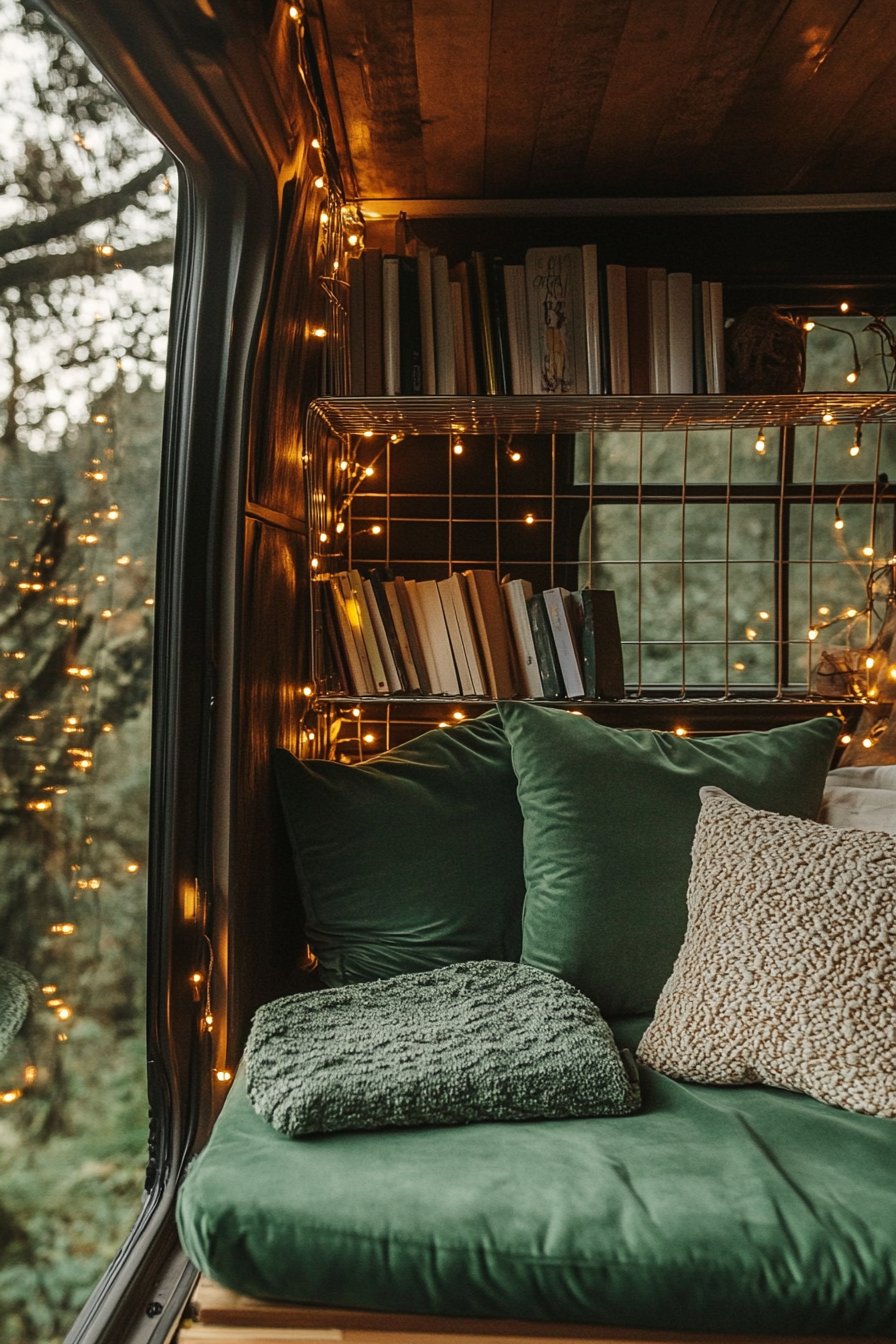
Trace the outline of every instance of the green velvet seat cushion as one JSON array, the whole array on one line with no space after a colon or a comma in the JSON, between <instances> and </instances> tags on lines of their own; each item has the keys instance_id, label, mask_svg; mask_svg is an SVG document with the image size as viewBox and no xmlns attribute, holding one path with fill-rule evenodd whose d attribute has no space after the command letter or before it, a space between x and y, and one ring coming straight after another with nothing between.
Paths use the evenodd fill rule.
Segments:
<instances>
[{"instance_id":1,"label":"green velvet seat cushion","mask_svg":"<svg viewBox=\"0 0 896 1344\"><path fill-rule=\"evenodd\" d=\"M686 898L692 845L700 808L699 787L714 784L752 807L815 820L821 803L826 775L840 724L832 717L770 730L710 738L686 738L644 730L618 731L566 712L509 701L500 707L510 745L524 820L524 860L527 891L523 919L523 961L561 976L589 994L607 1017L652 1011L683 940L687 921Z\"/></svg>"},{"instance_id":2,"label":"green velvet seat cushion","mask_svg":"<svg viewBox=\"0 0 896 1344\"><path fill-rule=\"evenodd\" d=\"M534 968L494 961L474 961L364 984L282 998L263 1006L255 1015L245 1054L249 1097L256 1111L279 1131L294 1136L351 1129L628 1114L640 1104L634 1061L627 1072L610 1030L592 1001L564 981Z\"/></svg>"},{"instance_id":3,"label":"green velvet seat cushion","mask_svg":"<svg viewBox=\"0 0 896 1344\"><path fill-rule=\"evenodd\" d=\"M524 894L522 867L522 823L509 747L496 712L447 730L431 731L364 764L351 766L327 761L300 761L284 750L275 751L275 768L303 897L308 941L319 959L325 986L332 987L475 959L519 960L521 941L521 913Z\"/></svg>"},{"instance_id":4,"label":"green velvet seat cushion","mask_svg":"<svg viewBox=\"0 0 896 1344\"><path fill-rule=\"evenodd\" d=\"M896 1122L836 1110L806 1097L761 1087L726 1089L679 1083L642 1068L643 1111L622 1118L507 1123L322 1135L297 1141L278 1133L251 1108L240 1071L207 1146L190 1168L179 1198L178 1221L185 1250L197 1266L226 1287L253 1296L387 1311L559 1321L694 1332L896 1334ZM621 1044L635 1047L645 1022L613 1027Z\"/></svg>"}]
</instances>

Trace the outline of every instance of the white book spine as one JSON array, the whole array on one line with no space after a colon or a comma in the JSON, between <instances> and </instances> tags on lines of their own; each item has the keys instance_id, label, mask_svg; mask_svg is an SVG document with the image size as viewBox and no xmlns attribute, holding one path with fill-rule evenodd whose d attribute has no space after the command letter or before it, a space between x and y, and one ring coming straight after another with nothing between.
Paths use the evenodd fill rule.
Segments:
<instances>
[{"instance_id":1,"label":"white book spine","mask_svg":"<svg viewBox=\"0 0 896 1344\"><path fill-rule=\"evenodd\" d=\"M348 575L351 593L355 606L364 644L371 670L372 678L376 693L387 694L390 690L366 600L360 573L356 570L349 570Z\"/></svg>"},{"instance_id":2,"label":"white book spine","mask_svg":"<svg viewBox=\"0 0 896 1344\"><path fill-rule=\"evenodd\" d=\"M584 695L584 686L582 681L580 664L567 613L566 604L570 596L567 590L560 587L544 591L544 602L553 637L567 696L571 698L577 698Z\"/></svg>"},{"instance_id":3,"label":"white book spine","mask_svg":"<svg viewBox=\"0 0 896 1344\"><path fill-rule=\"evenodd\" d=\"M474 695L473 682L467 662L463 641L458 623L451 578L437 582L437 588L442 607L443 614L462 695Z\"/></svg>"},{"instance_id":4,"label":"white book spine","mask_svg":"<svg viewBox=\"0 0 896 1344\"><path fill-rule=\"evenodd\" d=\"M502 586L517 655L517 660L523 677L526 695L530 698L542 698L543 688L538 668L537 655L531 631L526 603L527 597L531 595L531 586L520 580L512 580Z\"/></svg>"},{"instance_id":5,"label":"white book spine","mask_svg":"<svg viewBox=\"0 0 896 1344\"><path fill-rule=\"evenodd\" d=\"M434 579L417 583L416 589L437 668L437 680L441 687L441 693L455 697L460 691L452 651L437 583Z\"/></svg>"},{"instance_id":6,"label":"white book spine","mask_svg":"<svg viewBox=\"0 0 896 1344\"><path fill-rule=\"evenodd\" d=\"M466 365L466 347L464 329L461 281L450 281L450 293L454 346L455 390L459 395L466 395L469 388Z\"/></svg>"},{"instance_id":7,"label":"white book spine","mask_svg":"<svg viewBox=\"0 0 896 1344\"><path fill-rule=\"evenodd\" d=\"M363 588L372 627L378 647L390 693L401 692L402 684L386 632L377 600L370 580L363 580Z\"/></svg>"},{"instance_id":8,"label":"white book spine","mask_svg":"<svg viewBox=\"0 0 896 1344\"><path fill-rule=\"evenodd\" d=\"M462 574L453 574L450 579L456 615L472 684L474 695L490 695L485 674L484 676L477 645L475 619L468 603L466 584Z\"/></svg>"},{"instance_id":9,"label":"white book spine","mask_svg":"<svg viewBox=\"0 0 896 1344\"><path fill-rule=\"evenodd\" d=\"M400 338L399 315L399 262L397 257L386 257L383 261L383 353L384 391L386 396L398 396L400 388Z\"/></svg>"},{"instance_id":10,"label":"white book spine","mask_svg":"<svg viewBox=\"0 0 896 1344\"><path fill-rule=\"evenodd\" d=\"M529 248L525 262L527 309L530 331L531 368L534 393L539 394L557 394L585 392L587 385L581 248Z\"/></svg>"},{"instance_id":11,"label":"white book spine","mask_svg":"<svg viewBox=\"0 0 896 1344\"><path fill-rule=\"evenodd\" d=\"M408 579L405 583L405 589L413 617L427 677L432 694L437 695L444 692L439 675L439 668L434 653L416 581Z\"/></svg>"},{"instance_id":12,"label":"white book spine","mask_svg":"<svg viewBox=\"0 0 896 1344\"><path fill-rule=\"evenodd\" d=\"M440 395L454 395L456 391L455 346L454 324L448 270L447 257L435 253L432 257L432 288L436 391Z\"/></svg>"},{"instance_id":13,"label":"white book spine","mask_svg":"<svg viewBox=\"0 0 896 1344\"><path fill-rule=\"evenodd\" d=\"M692 277L690 273L669 273L668 278L668 297L670 392L674 394L693 394L693 308Z\"/></svg>"},{"instance_id":14,"label":"white book spine","mask_svg":"<svg viewBox=\"0 0 896 1344\"><path fill-rule=\"evenodd\" d=\"M609 331L611 390L614 395L630 395L629 347L627 301L626 267L609 263L606 268L607 282L608 325Z\"/></svg>"},{"instance_id":15,"label":"white book spine","mask_svg":"<svg viewBox=\"0 0 896 1344\"><path fill-rule=\"evenodd\" d=\"M650 368L650 392L661 396L669 393L668 294L666 272L658 268L651 268L648 273L649 288L650 340L651 357Z\"/></svg>"},{"instance_id":16,"label":"white book spine","mask_svg":"<svg viewBox=\"0 0 896 1344\"><path fill-rule=\"evenodd\" d=\"M519 318L520 294L518 280L522 278L522 299L525 303L525 275L523 266L505 265L504 272L508 327L508 336L512 392L516 395L524 395L529 389L529 365L527 344L521 342L521 326Z\"/></svg>"},{"instance_id":17,"label":"white book spine","mask_svg":"<svg viewBox=\"0 0 896 1344\"><path fill-rule=\"evenodd\" d=\"M423 395L435 395L437 389L434 320L433 274L432 270L433 256L431 249L421 245L417 251L417 267L419 302L421 326L422 384Z\"/></svg>"},{"instance_id":18,"label":"white book spine","mask_svg":"<svg viewBox=\"0 0 896 1344\"><path fill-rule=\"evenodd\" d=\"M603 390L601 383L600 334L600 306L597 249L595 244L587 244L582 246L585 326L587 366L587 393L599 395Z\"/></svg>"},{"instance_id":19,"label":"white book spine","mask_svg":"<svg viewBox=\"0 0 896 1344\"><path fill-rule=\"evenodd\" d=\"M703 320L703 352L707 393L711 394L717 391L714 369L714 356L712 332L710 285L708 281L701 281L701 301Z\"/></svg>"},{"instance_id":20,"label":"white book spine","mask_svg":"<svg viewBox=\"0 0 896 1344\"><path fill-rule=\"evenodd\" d=\"M725 375L725 360L723 286L721 282L711 282L710 287L710 297L715 391L720 394L724 394L726 390Z\"/></svg>"},{"instance_id":21,"label":"white book spine","mask_svg":"<svg viewBox=\"0 0 896 1344\"><path fill-rule=\"evenodd\" d=\"M409 691L415 692L421 689L400 603L396 590L394 581L386 581L383 586L393 623L400 650Z\"/></svg>"}]
</instances>

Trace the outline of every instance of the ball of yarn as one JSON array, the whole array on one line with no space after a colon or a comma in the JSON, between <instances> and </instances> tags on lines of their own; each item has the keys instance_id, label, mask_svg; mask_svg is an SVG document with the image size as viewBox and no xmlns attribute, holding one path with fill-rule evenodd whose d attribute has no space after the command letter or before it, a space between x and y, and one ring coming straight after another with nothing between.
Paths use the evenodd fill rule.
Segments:
<instances>
[{"instance_id":1,"label":"ball of yarn","mask_svg":"<svg viewBox=\"0 0 896 1344\"><path fill-rule=\"evenodd\" d=\"M759 305L750 308L735 320L725 331L726 363L726 389L733 394L785 394L802 392L805 376L805 336L800 325L770 305Z\"/></svg>"}]
</instances>

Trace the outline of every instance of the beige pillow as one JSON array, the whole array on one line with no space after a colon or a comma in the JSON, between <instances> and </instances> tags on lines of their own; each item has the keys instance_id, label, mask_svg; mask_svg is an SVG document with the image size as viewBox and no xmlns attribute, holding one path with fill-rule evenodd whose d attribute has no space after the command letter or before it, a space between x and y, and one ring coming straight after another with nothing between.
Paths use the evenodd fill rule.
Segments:
<instances>
[{"instance_id":1,"label":"beige pillow","mask_svg":"<svg viewBox=\"0 0 896 1344\"><path fill-rule=\"evenodd\" d=\"M655 1018L639 1045L638 1059L656 1070L687 1081L711 1084L763 1083L807 1093L821 1101L859 1112L896 1118L896 838L880 832L841 829L750 808L715 787L703 787L688 894L688 926L683 946L658 1002Z\"/></svg>"}]
</instances>

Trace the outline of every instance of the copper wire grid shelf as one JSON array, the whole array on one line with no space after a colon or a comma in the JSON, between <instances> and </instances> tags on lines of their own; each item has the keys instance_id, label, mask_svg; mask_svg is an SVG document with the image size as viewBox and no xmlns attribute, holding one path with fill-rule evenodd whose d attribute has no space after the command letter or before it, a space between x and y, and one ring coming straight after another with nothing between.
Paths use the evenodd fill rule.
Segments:
<instances>
[{"instance_id":1,"label":"copper wire grid shelf","mask_svg":"<svg viewBox=\"0 0 896 1344\"><path fill-rule=\"evenodd\" d=\"M618 586L633 607L621 632L627 656L627 693L617 712L633 704L778 704L849 707L859 698L819 693L813 679L825 621L816 615L820 579L847 565L874 592L874 574L896 554L896 488L881 471L885 426L896 423L896 393L822 393L779 396L630 396L321 398L310 405L306 422L305 455L312 580L359 565L385 565L408 577L442 578L465 567L494 567L496 574L531 578L535 587ZM756 566L766 566L765 622L752 648L765 650L764 674L744 679L736 671L744 637L733 632L739 589ZM323 708L363 702L326 674L318 583L311 581L312 668L317 699ZM695 637L688 584L701 566L716 565L720 576L712 597L723 632L718 638ZM823 462L827 426L864 430L861 479L846 471L844 481ZM628 557L609 561L599 555L600 510L614 504L629 507L631 538ZM645 435L677 430L685 446L679 474L656 480L646 465ZM633 437L632 472L624 479L603 480L597 469L601 434L623 431ZM728 445L715 480L692 479L693 463L701 456L695 439L688 459L688 431L726 431ZM737 550L744 505L766 510L767 533L774 532L773 553L743 557ZM540 458L540 484L518 489L507 477L508 436L540 436L524 448L530 462ZM722 554L702 559L693 550L700 504L724 509ZM867 545L862 555L834 559L819 551L819 540L851 508L850 526ZM657 634L648 571L665 565L679 630ZM768 469L762 478L741 476L744 436L735 450L737 430L764 430ZM678 511L679 542L674 557L655 558L657 506ZM688 674L687 661L712 645L718 650L719 680ZM577 476L562 464L572 435L585 436L585 463ZM652 676L650 656L680 657L680 690L668 675ZM861 644L871 643L873 618L863 595L855 599ZM490 476L471 488L466 462L494 458ZM419 696L363 697L369 705L425 705ZM814 448L803 449L801 470L793 474L798 431L814 430ZM537 555L519 546L526 525L539 538ZM416 454L417 475L410 488L403 474L408 452ZM428 436L423 455L404 439ZM791 542L801 526L803 552L794 552ZM454 457L460 435L467 445L465 458ZM374 479L367 481L365 463L376 463Z\"/></svg>"}]
</instances>

